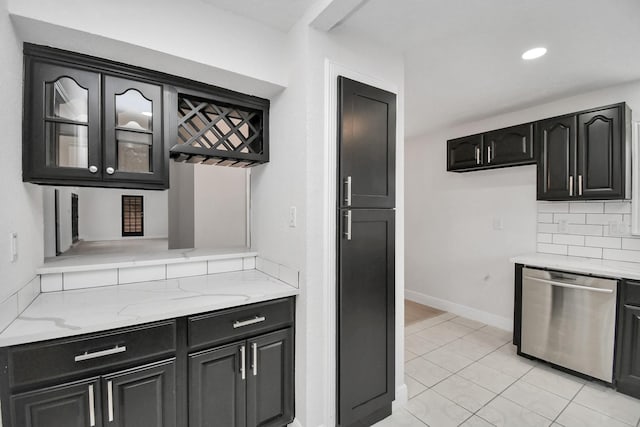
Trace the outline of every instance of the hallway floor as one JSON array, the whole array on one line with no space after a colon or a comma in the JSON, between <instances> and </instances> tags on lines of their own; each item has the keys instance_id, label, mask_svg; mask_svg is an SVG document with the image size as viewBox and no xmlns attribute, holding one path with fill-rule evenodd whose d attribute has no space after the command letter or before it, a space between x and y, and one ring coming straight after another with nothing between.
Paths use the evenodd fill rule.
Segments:
<instances>
[{"instance_id":1,"label":"hallway floor","mask_svg":"<svg viewBox=\"0 0 640 427\"><path fill-rule=\"evenodd\" d=\"M405 407L396 409L392 416L375 425L378 427L422 427L426 425L432 427L462 426L469 427L500 426L525 427L529 426L578 427L640 427L640 401L614 391L595 382L586 381L516 355L516 348L511 343L511 333L448 313L425 315L424 320L414 320L405 327L405 382L408 388L409 402Z\"/></svg>"}]
</instances>

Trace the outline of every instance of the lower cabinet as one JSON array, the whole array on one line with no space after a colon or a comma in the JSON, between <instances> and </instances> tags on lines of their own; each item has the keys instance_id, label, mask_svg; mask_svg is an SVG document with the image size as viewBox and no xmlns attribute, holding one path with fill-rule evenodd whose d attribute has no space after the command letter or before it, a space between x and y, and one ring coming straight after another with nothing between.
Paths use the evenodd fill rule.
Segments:
<instances>
[{"instance_id":1,"label":"lower cabinet","mask_svg":"<svg viewBox=\"0 0 640 427\"><path fill-rule=\"evenodd\" d=\"M616 385L617 390L621 392L635 397L640 399L640 283L636 282L626 281L623 284L622 294L619 305L618 326Z\"/></svg>"},{"instance_id":2,"label":"lower cabinet","mask_svg":"<svg viewBox=\"0 0 640 427\"><path fill-rule=\"evenodd\" d=\"M176 427L175 370L175 359L163 362L69 384L42 389L14 396L12 400L15 426L34 427L72 427L101 426Z\"/></svg>"},{"instance_id":3,"label":"lower cabinet","mask_svg":"<svg viewBox=\"0 0 640 427\"><path fill-rule=\"evenodd\" d=\"M291 327L227 345L195 353L189 356L189 427L207 427L284 426L293 420L293 341Z\"/></svg>"}]
</instances>

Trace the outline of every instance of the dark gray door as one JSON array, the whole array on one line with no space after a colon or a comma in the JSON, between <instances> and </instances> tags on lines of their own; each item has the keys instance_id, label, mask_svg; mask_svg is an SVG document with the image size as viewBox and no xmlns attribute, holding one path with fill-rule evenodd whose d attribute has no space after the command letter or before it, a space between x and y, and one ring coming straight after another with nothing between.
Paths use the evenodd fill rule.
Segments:
<instances>
[{"instance_id":1,"label":"dark gray door","mask_svg":"<svg viewBox=\"0 0 640 427\"><path fill-rule=\"evenodd\" d=\"M246 363L246 342L241 342L194 354L189 356L189 427L244 427L246 423L246 377L248 367Z\"/></svg>"},{"instance_id":2,"label":"dark gray door","mask_svg":"<svg viewBox=\"0 0 640 427\"><path fill-rule=\"evenodd\" d=\"M542 121L536 124L536 151L539 155L537 172L538 176L537 189L537 200L566 200L575 194L576 146L576 116L565 116Z\"/></svg>"},{"instance_id":3,"label":"dark gray door","mask_svg":"<svg viewBox=\"0 0 640 427\"><path fill-rule=\"evenodd\" d=\"M473 135L469 136L447 141L447 170L449 171L471 169L482 166L484 160L483 153L483 135Z\"/></svg>"},{"instance_id":4,"label":"dark gray door","mask_svg":"<svg viewBox=\"0 0 640 427\"><path fill-rule=\"evenodd\" d=\"M175 367L175 359L120 372L102 377L102 391L104 406L103 414L105 426L122 427L134 426L139 427L176 427L176 421Z\"/></svg>"},{"instance_id":5,"label":"dark gray door","mask_svg":"<svg viewBox=\"0 0 640 427\"><path fill-rule=\"evenodd\" d=\"M283 330L261 336L248 341L248 347L250 364L247 376L247 426L256 427L277 427L286 425L293 421L294 396L293 337L291 327Z\"/></svg>"},{"instance_id":6,"label":"dark gray door","mask_svg":"<svg viewBox=\"0 0 640 427\"><path fill-rule=\"evenodd\" d=\"M383 208L393 208L395 204L395 168L396 98L395 94L342 77L338 77L339 97L339 128L338 132L339 144L339 207Z\"/></svg>"},{"instance_id":7,"label":"dark gray door","mask_svg":"<svg viewBox=\"0 0 640 427\"><path fill-rule=\"evenodd\" d=\"M100 406L100 391L98 379L91 379L86 381L48 388L15 396L11 398L13 410L13 425L23 427L85 427L89 426L98 427L102 426Z\"/></svg>"},{"instance_id":8,"label":"dark gray door","mask_svg":"<svg viewBox=\"0 0 640 427\"><path fill-rule=\"evenodd\" d=\"M617 390L640 399L640 306L636 306L624 304L620 307L618 342ZM632 285L628 285L630 290Z\"/></svg>"},{"instance_id":9,"label":"dark gray door","mask_svg":"<svg viewBox=\"0 0 640 427\"><path fill-rule=\"evenodd\" d=\"M626 133L621 129L623 109L619 107L614 107L578 115L578 129L576 195L585 199L595 199L622 198L624 194L624 153L622 141L622 136Z\"/></svg>"},{"instance_id":10,"label":"dark gray door","mask_svg":"<svg viewBox=\"0 0 640 427\"><path fill-rule=\"evenodd\" d=\"M340 426L349 426L382 411L390 412L395 390L394 381L394 362L395 340L394 322L395 310L395 223L393 210L341 210L339 247L338 286L338 413Z\"/></svg>"},{"instance_id":11,"label":"dark gray door","mask_svg":"<svg viewBox=\"0 0 640 427\"><path fill-rule=\"evenodd\" d=\"M489 132L485 135L484 142L486 153L486 165L514 164L530 162L534 161L533 138L533 123L529 123Z\"/></svg>"}]
</instances>

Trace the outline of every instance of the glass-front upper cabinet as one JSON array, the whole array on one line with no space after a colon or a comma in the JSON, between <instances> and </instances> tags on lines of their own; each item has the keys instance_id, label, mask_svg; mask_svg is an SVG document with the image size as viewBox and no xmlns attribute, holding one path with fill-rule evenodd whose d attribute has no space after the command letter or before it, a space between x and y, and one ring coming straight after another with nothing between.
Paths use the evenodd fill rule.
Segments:
<instances>
[{"instance_id":1,"label":"glass-front upper cabinet","mask_svg":"<svg viewBox=\"0 0 640 427\"><path fill-rule=\"evenodd\" d=\"M161 182L163 178L162 171L163 154L162 147L162 86L107 75L104 80L105 152L105 180L122 180L126 181L142 179L150 182L154 181Z\"/></svg>"},{"instance_id":2,"label":"glass-front upper cabinet","mask_svg":"<svg viewBox=\"0 0 640 427\"><path fill-rule=\"evenodd\" d=\"M30 62L31 70L26 86L26 94L25 141L24 148L28 155L24 157L24 167L25 175L35 179L68 179L99 180L102 158L99 102L100 88L100 74L93 72L39 62Z\"/></svg>"}]
</instances>

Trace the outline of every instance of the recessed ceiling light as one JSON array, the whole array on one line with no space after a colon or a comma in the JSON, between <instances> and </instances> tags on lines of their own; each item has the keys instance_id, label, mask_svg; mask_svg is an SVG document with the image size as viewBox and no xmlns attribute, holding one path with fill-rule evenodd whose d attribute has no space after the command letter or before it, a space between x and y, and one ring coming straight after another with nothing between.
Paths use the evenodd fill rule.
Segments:
<instances>
[{"instance_id":1,"label":"recessed ceiling light","mask_svg":"<svg viewBox=\"0 0 640 427\"><path fill-rule=\"evenodd\" d=\"M532 49L528 50L522 54L522 59L527 60L535 59L540 57L546 54L547 50L546 48L542 47L537 47Z\"/></svg>"}]
</instances>

